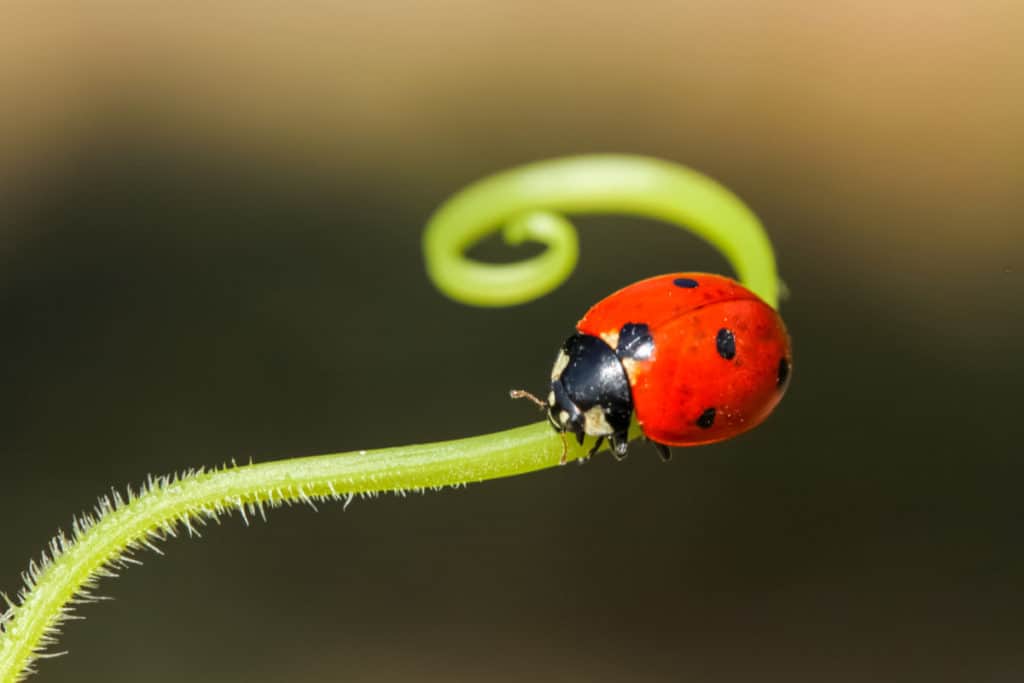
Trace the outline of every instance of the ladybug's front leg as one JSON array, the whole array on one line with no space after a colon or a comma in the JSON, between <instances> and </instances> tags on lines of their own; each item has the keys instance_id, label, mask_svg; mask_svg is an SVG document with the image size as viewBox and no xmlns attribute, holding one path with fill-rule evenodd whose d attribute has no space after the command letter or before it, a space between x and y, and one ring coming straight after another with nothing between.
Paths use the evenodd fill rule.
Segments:
<instances>
[{"instance_id":1,"label":"ladybug's front leg","mask_svg":"<svg viewBox=\"0 0 1024 683\"><path fill-rule=\"evenodd\" d=\"M625 432L617 432L608 437L611 447L610 449L613 456L620 461L626 457L628 445L628 434Z\"/></svg>"}]
</instances>

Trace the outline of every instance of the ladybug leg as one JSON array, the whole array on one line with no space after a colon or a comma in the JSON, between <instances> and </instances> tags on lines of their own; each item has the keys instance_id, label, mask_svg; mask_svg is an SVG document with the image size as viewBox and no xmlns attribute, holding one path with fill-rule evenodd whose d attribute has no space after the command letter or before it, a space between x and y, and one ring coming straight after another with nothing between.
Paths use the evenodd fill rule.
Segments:
<instances>
[{"instance_id":1,"label":"ladybug leg","mask_svg":"<svg viewBox=\"0 0 1024 683\"><path fill-rule=\"evenodd\" d=\"M604 436L599 436L593 446L588 453L588 457L592 457L597 453L603 442L605 438Z\"/></svg>"},{"instance_id":2,"label":"ladybug leg","mask_svg":"<svg viewBox=\"0 0 1024 683\"><path fill-rule=\"evenodd\" d=\"M670 448L664 444L651 440L650 443L654 446L657 451L663 462L668 462L672 459L672 454Z\"/></svg>"},{"instance_id":3,"label":"ladybug leg","mask_svg":"<svg viewBox=\"0 0 1024 683\"><path fill-rule=\"evenodd\" d=\"M584 436L582 414L576 413L563 428L558 430L562 440L562 453L560 463L562 465L566 464L568 447L567 432L572 432L575 436L579 444L582 445L584 440Z\"/></svg>"},{"instance_id":4,"label":"ladybug leg","mask_svg":"<svg viewBox=\"0 0 1024 683\"><path fill-rule=\"evenodd\" d=\"M624 459L627 453L628 437L625 433L616 433L609 436L609 442L611 446L611 453L616 459L620 461Z\"/></svg>"}]
</instances>

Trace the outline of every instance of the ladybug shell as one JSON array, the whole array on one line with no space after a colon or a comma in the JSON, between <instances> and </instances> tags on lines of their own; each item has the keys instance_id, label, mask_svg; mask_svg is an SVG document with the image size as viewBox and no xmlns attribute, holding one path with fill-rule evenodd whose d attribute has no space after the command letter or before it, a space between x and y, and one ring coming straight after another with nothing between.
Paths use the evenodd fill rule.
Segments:
<instances>
[{"instance_id":1,"label":"ladybug shell","mask_svg":"<svg viewBox=\"0 0 1024 683\"><path fill-rule=\"evenodd\" d=\"M721 276L702 273L674 273L643 280L618 291L593 306L577 325L578 332L600 337L614 349L624 324L646 325L655 346L649 359L623 358L638 423L649 440L672 446L698 445L723 440L755 427L766 418L784 394L790 370L791 354L789 337L777 312L737 282Z\"/></svg>"}]
</instances>

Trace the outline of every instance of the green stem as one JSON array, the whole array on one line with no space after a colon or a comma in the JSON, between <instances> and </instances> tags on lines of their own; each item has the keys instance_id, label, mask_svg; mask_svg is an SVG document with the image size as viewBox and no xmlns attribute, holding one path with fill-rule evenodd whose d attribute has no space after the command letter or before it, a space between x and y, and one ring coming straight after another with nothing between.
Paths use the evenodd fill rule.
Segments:
<instances>
[{"instance_id":1,"label":"green stem","mask_svg":"<svg viewBox=\"0 0 1024 683\"><path fill-rule=\"evenodd\" d=\"M58 625L71 598L94 585L97 573L104 568L117 569L126 550L138 549L184 527L191 532L207 519L236 509L248 518L283 503L346 499L353 494L413 490L472 482L525 473L558 464L563 446L546 423L460 440L369 451L296 458L185 476L175 481L157 481L132 501L110 507L63 551L58 549L34 581L21 606L16 608L0 643L0 682L14 682L33 657L33 650ZM585 451L574 444L568 456L575 459Z\"/></svg>"},{"instance_id":2,"label":"green stem","mask_svg":"<svg viewBox=\"0 0 1024 683\"><path fill-rule=\"evenodd\" d=\"M412 490L462 484L530 472L559 464L566 443L545 422L494 434L440 443L300 458L158 479L147 484L140 493L101 499L96 514L76 521L71 535L58 534L40 563L29 564L25 589L0 617L0 683L11 683L29 674L33 661L55 640L57 629L76 603L90 600L96 581L131 562L130 554L184 528L191 534L206 520L237 509L246 518L280 504L349 498L357 494ZM631 213L686 225L724 252L746 285L774 306L777 302L777 283L771 247L756 217L731 192L694 171L660 161L638 157L600 156L571 158L533 164L486 179L461 192L438 210L428 225L423 241L428 270L440 290L458 300L477 305L506 305L525 302L551 291L571 273L579 251L574 227L554 211ZM463 251L504 222L507 241L537 240L548 247L541 255L516 264L483 264L466 260ZM588 447L569 443L567 459L580 458Z\"/></svg>"},{"instance_id":3,"label":"green stem","mask_svg":"<svg viewBox=\"0 0 1024 683\"><path fill-rule=\"evenodd\" d=\"M726 257L743 283L765 301L777 309L779 284L771 245L758 219L738 197L712 179L684 167L652 158L621 155L573 157L530 164L476 182L445 203L431 218L423 237L429 275L442 291L457 301L482 306L503 306L527 302L553 290L571 274L578 256L577 236L571 224L556 212L583 214L607 213L632 214L678 224L708 241ZM466 260L464 251L503 225L506 242L517 244L530 239L548 246L539 256L512 264L487 264Z\"/></svg>"}]
</instances>

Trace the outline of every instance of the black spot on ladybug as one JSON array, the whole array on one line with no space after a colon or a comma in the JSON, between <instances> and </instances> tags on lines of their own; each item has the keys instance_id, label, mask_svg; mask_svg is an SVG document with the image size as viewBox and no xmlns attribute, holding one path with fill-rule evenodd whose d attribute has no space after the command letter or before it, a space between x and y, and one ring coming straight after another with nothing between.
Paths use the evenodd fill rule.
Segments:
<instances>
[{"instance_id":1,"label":"black spot on ladybug","mask_svg":"<svg viewBox=\"0 0 1024 683\"><path fill-rule=\"evenodd\" d=\"M653 356L654 350L654 340L650 333L648 325L641 323L626 323L620 330L616 353L619 359L649 360Z\"/></svg>"},{"instance_id":2,"label":"black spot on ladybug","mask_svg":"<svg viewBox=\"0 0 1024 683\"><path fill-rule=\"evenodd\" d=\"M705 410L696 421L697 426L703 429L707 429L713 426L716 414L716 409L712 407Z\"/></svg>"},{"instance_id":3,"label":"black spot on ladybug","mask_svg":"<svg viewBox=\"0 0 1024 683\"><path fill-rule=\"evenodd\" d=\"M673 282L674 285L679 287L684 288L690 289L698 287L698 281L688 278L676 278Z\"/></svg>"},{"instance_id":4,"label":"black spot on ladybug","mask_svg":"<svg viewBox=\"0 0 1024 683\"><path fill-rule=\"evenodd\" d=\"M732 360L736 354L735 336L732 330L726 328L722 328L718 330L716 337L716 348L719 355L726 360Z\"/></svg>"},{"instance_id":5,"label":"black spot on ladybug","mask_svg":"<svg viewBox=\"0 0 1024 683\"><path fill-rule=\"evenodd\" d=\"M790 370L790 365L788 359L782 356L779 363L777 373L777 386L781 387L784 385L788 378Z\"/></svg>"}]
</instances>

